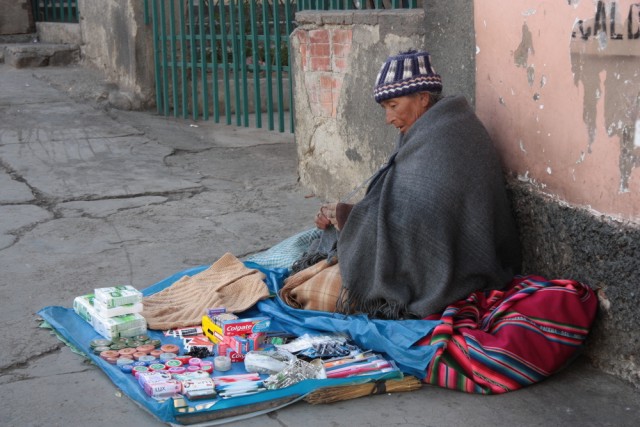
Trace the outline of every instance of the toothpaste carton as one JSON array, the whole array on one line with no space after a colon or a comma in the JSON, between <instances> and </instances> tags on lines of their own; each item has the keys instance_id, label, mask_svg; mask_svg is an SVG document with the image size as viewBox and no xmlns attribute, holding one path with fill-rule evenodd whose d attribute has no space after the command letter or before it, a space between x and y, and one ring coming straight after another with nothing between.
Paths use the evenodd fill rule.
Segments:
<instances>
[{"instance_id":1,"label":"toothpaste carton","mask_svg":"<svg viewBox=\"0 0 640 427\"><path fill-rule=\"evenodd\" d=\"M224 320L219 323L219 325L222 331L222 335L229 336L243 335L268 331L271 321L269 317L256 317L252 318L247 318ZM217 319L213 318L214 322Z\"/></svg>"},{"instance_id":2,"label":"toothpaste carton","mask_svg":"<svg viewBox=\"0 0 640 427\"><path fill-rule=\"evenodd\" d=\"M243 362L245 358L245 354L239 353L234 351L230 348L228 348L227 351L227 355L230 359L232 363L239 362Z\"/></svg>"}]
</instances>

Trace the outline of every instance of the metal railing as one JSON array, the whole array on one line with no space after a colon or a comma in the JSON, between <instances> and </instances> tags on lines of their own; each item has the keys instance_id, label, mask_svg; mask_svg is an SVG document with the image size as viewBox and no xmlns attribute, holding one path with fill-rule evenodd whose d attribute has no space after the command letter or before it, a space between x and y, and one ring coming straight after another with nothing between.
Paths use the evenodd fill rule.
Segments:
<instances>
[{"instance_id":1,"label":"metal railing","mask_svg":"<svg viewBox=\"0 0 640 427\"><path fill-rule=\"evenodd\" d=\"M77 0L32 0L32 9L35 22L52 22L75 23L79 23L79 13L77 4Z\"/></svg>"},{"instance_id":2,"label":"metal railing","mask_svg":"<svg viewBox=\"0 0 640 427\"><path fill-rule=\"evenodd\" d=\"M293 91L290 66L290 45L289 36L295 28L294 14L300 10L319 10L393 8L418 8L418 0L369 0L365 1L323 0L145 0L145 22L153 26L157 109L159 113L177 117L209 120L212 116L217 124L223 119L228 125L267 127L282 132L293 131Z\"/></svg>"},{"instance_id":3,"label":"metal railing","mask_svg":"<svg viewBox=\"0 0 640 427\"><path fill-rule=\"evenodd\" d=\"M423 1L415 0L298 0L299 6L298 10L352 10L385 9L417 8L419 3Z\"/></svg>"}]
</instances>

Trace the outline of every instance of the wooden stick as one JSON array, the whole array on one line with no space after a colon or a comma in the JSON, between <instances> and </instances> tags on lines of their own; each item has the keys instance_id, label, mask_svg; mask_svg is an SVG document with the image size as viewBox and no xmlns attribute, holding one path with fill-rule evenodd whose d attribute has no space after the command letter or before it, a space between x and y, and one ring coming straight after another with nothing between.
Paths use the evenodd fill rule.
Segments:
<instances>
[{"instance_id":1,"label":"wooden stick","mask_svg":"<svg viewBox=\"0 0 640 427\"><path fill-rule=\"evenodd\" d=\"M414 391L421 388L422 384L416 377L410 376L406 376L401 379L394 379L382 381L371 382L360 384L331 387L327 387L316 390L307 395L304 400L311 404L323 404L352 399L370 395L389 393Z\"/></svg>"}]
</instances>

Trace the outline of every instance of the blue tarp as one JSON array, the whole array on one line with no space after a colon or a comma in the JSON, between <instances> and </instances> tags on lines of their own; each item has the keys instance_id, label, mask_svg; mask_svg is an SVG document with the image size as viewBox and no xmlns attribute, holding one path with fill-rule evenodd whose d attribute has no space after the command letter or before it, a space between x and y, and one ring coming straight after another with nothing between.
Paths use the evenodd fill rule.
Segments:
<instances>
[{"instance_id":1,"label":"blue tarp","mask_svg":"<svg viewBox=\"0 0 640 427\"><path fill-rule=\"evenodd\" d=\"M244 313L248 316L263 315L272 318L272 328L297 335L338 332L349 334L360 347L382 353L395 362L402 372L423 378L428 364L436 350L435 346L419 346L413 345L430 332L439 322L419 320L391 321L371 320L363 316L347 316L330 313L295 309L288 306L279 299L277 292L287 274L287 269L267 269L248 261L245 266L263 271L267 277L266 282L275 297L259 302L250 312ZM70 308L51 306L44 308L38 313L58 334L72 345L83 352L127 395L161 420L170 423L181 423L181 415L176 413L171 399L159 402L146 395L133 376L122 373L116 366L109 364L91 351L89 342L100 337L89 324L81 318ZM196 414L216 411L291 397L303 396L318 388L376 380L385 376L379 374L354 378L315 380L307 380L284 389L265 392L249 396L219 400L210 408ZM143 290L143 295L148 296L166 288L185 275L193 276L210 266L201 266L179 272ZM161 338L163 342L181 345L181 339L165 337L161 331L148 331L151 338ZM235 363L231 373L244 372L243 364Z\"/></svg>"}]
</instances>

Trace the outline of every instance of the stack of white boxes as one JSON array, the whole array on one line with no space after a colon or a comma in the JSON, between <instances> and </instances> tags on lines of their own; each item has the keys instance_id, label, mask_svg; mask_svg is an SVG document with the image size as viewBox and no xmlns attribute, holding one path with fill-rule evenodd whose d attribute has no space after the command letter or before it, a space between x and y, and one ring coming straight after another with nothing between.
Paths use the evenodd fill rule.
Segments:
<instances>
[{"instance_id":1,"label":"stack of white boxes","mask_svg":"<svg viewBox=\"0 0 640 427\"><path fill-rule=\"evenodd\" d=\"M73 304L74 311L94 328L100 335L111 340L121 337L131 337L147 333L147 322L141 314L143 307L141 293L130 285L120 286L94 289L94 294L90 294L76 297Z\"/></svg>"}]
</instances>

